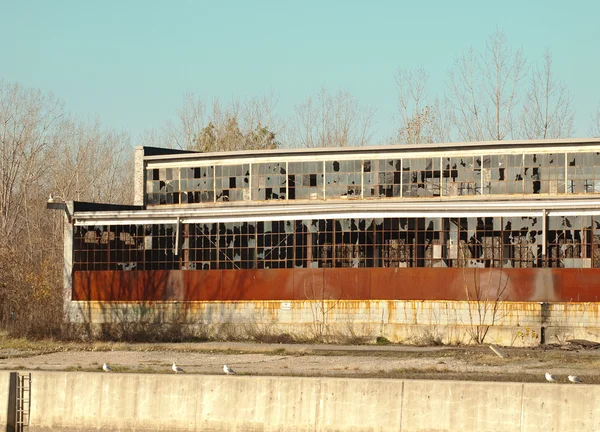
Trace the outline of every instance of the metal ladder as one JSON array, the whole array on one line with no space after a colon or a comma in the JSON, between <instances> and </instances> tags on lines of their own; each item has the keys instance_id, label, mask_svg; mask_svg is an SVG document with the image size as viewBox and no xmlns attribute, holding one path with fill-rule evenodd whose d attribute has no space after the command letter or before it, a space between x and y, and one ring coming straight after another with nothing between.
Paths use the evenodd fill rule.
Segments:
<instances>
[{"instance_id":1,"label":"metal ladder","mask_svg":"<svg viewBox=\"0 0 600 432\"><path fill-rule=\"evenodd\" d=\"M17 373L16 398L16 413L15 432L23 432L27 428L28 430L30 419L31 393L31 373L23 374Z\"/></svg>"}]
</instances>

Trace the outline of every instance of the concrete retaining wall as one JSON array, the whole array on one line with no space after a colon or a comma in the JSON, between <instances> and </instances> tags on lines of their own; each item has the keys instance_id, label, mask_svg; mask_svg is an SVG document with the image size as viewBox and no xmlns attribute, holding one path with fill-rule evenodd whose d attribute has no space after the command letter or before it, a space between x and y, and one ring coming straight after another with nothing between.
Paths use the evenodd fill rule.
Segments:
<instances>
[{"instance_id":1,"label":"concrete retaining wall","mask_svg":"<svg viewBox=\"0 0 600 432\"><path fill-rule=\"evenodd\" d=\"M191 325L204 326L209 335L217 333L222 326L228 326L228 332L235 330L243 337L250 331L267 332L274 334L287 333L304 337L314 336L315 324L324 332L333 336L342 335L362 336L373 339L381 335L394 342L413 343L429 343L436 341L447 343L470 343L477 327L490 326L485 342L508 346L534 346L541 342L542 327L545 332L546 342L560 343L570 338L578 338L596 340L600 339L600 303L552 303L520 302L480 303L461 301L350 301L288 301L192 302L188 303L164 302L130 303L108 302L70 302L68 322L96 325L108 323L187 323ZM494 305L498 310L493 313ZM480 316L485 317L480 323Z\"/></svg>"},{"instance_id":2,"label":"concrete retaining wall","mask_svg":"<svg viewBox=\"0 0 600 432\"><path fill-rule=\"evenodd\" d=\"M8 406L9 398L10 372L6 371L0 371L0 430L2 431L6 430L6 426L8 419Z\"/></svg>"},{"instance_id":3,"label":"concrete retaining wall","mask_svg":"<svg viewBox=\"0 0 600 432\"><path fill-rule=\"evenodd\" d=\"M600 386L584 385L361 379L178 375L113 374L60 372L33 372L30 431L86 431L90 430L153 431L163 430L178 431L432 431L600 431ZM0 372L0 430L5 428L8 372Z\"/></svg>"}]
</instances>

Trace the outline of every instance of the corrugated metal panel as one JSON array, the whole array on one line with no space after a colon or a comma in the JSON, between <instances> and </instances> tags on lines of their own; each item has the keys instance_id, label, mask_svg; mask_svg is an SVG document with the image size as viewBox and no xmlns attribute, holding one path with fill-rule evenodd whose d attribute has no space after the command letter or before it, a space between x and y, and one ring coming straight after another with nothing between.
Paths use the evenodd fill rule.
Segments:
<instances>
[{"instance_id":1,"label":"corrugated metal panel","mask_svg":"<svg viewBox=\"0 0 600 432\"><path fill-rule=\"evenodd\" d=\"M74 272L73 300L128 301L181 301L328 300L464 300L473 299L545 302L577 302L600 301L600 269L537 269L411 268L319 268L315 269L291 269L187 271L183 270Z\"/></svg>"}]
</instances>

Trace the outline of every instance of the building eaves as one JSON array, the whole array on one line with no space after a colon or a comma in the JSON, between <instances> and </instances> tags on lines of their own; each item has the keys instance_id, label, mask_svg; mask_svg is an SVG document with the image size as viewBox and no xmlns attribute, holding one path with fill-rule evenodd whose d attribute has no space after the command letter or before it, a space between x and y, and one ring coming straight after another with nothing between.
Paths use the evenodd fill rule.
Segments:
<instances>
[{"instance_id":1,"label":"building eaves","mask_svg":"<svg viewBox=\"0 0 600 432\"><path fill-rule=\"evenodd\" d=\"M179 208L161 208L136 211L100 211L76 212L73 216L77 225L97 224L173 223L179 219L182 223L199 223L262 220L292 220L334 218L405 217L448 217L493 216L540 216L544 213L550 215L573 215L600 214L600 199L562 199L529 200L461 201L417 201L411 202L391 200L387 201L326 202L305 204L289 204L267 205L261 204L242 206L189 207Z\"/></svg>"},{"instance_id":2,"label":"building eaves","mask_svg":"<svg viewBox=\"0 0 600 432\"><path fill-rule=\"evenodd\" d=\"M444 152L466 150L472 151L477 150L524 148L532 149L553 146L558 146L566 149L581 146L600 145L600 138L568 138L566 139L529 140L517 140L468 142L424 144L342 147L302 148L282 148L270 150L251 150L207 153L178 151L177 153L153 154L145 153L144 159L150 161L167 159L194 159L198 160L207 159L238 159L263 156L314 156L364 154L378 154L391 152L402 153L427 152L437 151Z\"/></svg>"}]
</instances>

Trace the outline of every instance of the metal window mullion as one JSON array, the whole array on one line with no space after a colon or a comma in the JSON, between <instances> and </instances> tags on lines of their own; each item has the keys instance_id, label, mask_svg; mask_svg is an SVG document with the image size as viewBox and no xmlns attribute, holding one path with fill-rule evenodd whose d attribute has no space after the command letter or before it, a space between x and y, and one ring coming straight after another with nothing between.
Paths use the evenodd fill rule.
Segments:
<instances>
[{"instance_id":1,"label":"metal window mullion","mask_svg":"<svg viewBox=\"0 0 600 432\"><path fill-rule=\"evenodd\" d=\"M289 201L289 170L288 172L289 167L289 163L287 160L285 163L285 182L286 198L286 202Z\"/></svg>"},{"instance_id":2,"label":"metal window mullion","mask_svg":"<svg viewBox=\"0 0 600 432\"><path fill-rule=\"evenodd\" d=\"M212 165L213 169L213 202L216 203L217 196L216 189L216 181L217 171L217 167L216 165Z\"/></svg>"},{"instance_id":3,"label":"metal window mullion","mask_svg":"<svg viewBox=\"0 0 600 432\"><path fill-rule=\"evenodd\" d=\"M403 158L400 158L400 198L404 197L403 196Z\"/></svg>"},{"instance_id":4,"label":"metal window mullion","mask_svg":"<svg viewBox=\"0 0 600 432\"><path fill-rule=\"evenodd\" d=\"M443 193L443 173L442 162L443 158L440 156L439 160L440 160L439 179L439 187L440 189L439 194L440 198L444 196Z\"/></svg>"},{"instance_id":5,"label":"metal window mullion","mask_svg":"<svg viewBox=\"0 0 600 432\"><path fill-rule=\"evenodd\" d=\"M249 178L248 186L249 188L249 201L252 201L252 177L253 179L252 172L252 162L249 162L248 178ZM243 169L242 168L242 171L243 173ZM243 163L242 166L243 167Z\"/></svg>"},{"instance_id":6,"label":"metal window mullion","mask_svg":"<svg viewBox=\"0 0 600 432\"><path fill-rule=\"evenodd\" d=\"M178 216L176 220L176 224L175 243L175 251L174 255L177 256L179 255L179 239L180 221L180 217Z\"/></svg>"},{"instance_id":7,"label":"metal window mullion","mask_svg":"<svg viewBox=\"0 0 600 432\"><path fill-rule=\"evenodd\" d=\"M364 198L364 159L361 162L361 190L360 199L363 200Z\"/></svg>"},{"instance_id":8,"label":"metal window mullion","mask_svg":"<svg viewBox=\"0 0 600 432\"><path fill-rule=\"evenodd\" d=\"M544 208L542 211L542 261L544 262L546 259L547 237L547 218L546 211Z\"/></svg>"},{"instance_id":9,"label":"metal window mullion","mask_svg":"<svg viewBox=\"0 0 600 432\"><path fill-rule=\"evenodd\" d=\"M525 191L524 192L525 178L525 155L523 152L522 156L521 175L522 173L521 188L521 195L524 195Z\"/></svg>"},{"instance_id":10,"label":"metal window mullion","mask_svg":"<svg viewBox=\"0 0 600 432\"><path fill-rule=\"evenodd\" d=\"M565 194L568 194L568 152L565 152L564 165L564 179L565 187L564 185L565 190Z\"/></svg>"},{"instance_id":11,"label":"metal window mullion","mask_svg":"<svg viewBox=\"0 0 600 432\"><path fill-rule=\"evenodd\" d=\"M484 159L482 153L480 156L479 154L480 160L480 195L483 195L484 183Z\"/></svg>"},{"instance_id":12,"label":"metal window mullion","mask_svg":"<svg viewBox=\"0 0 600 432\"><path fill-rule=\"evenodd\" d=\"M106 260L106 266L107 266L106 270L110 270L110 250L111 252L110 245L110 235L111 231L110 230L111 226L109 225L107 225L107 246L106 253L107 251ZM102 239L99 240L102 241Z\"/></svg>"},{"instance_id":13,"label":"metal window mullion","mask_svg":"<svg viewBox=\"0 0 600 432\"><path fill-rule=\"evenodd\" d=\"M326 198L326 164L325 160L323 160L322 165L322 177L323 181L322 190L322 199L325 200ZM318 176L317 178L317 184L318 182Z\"/></svg>"}]
</instances>

